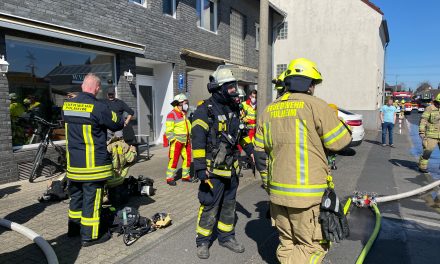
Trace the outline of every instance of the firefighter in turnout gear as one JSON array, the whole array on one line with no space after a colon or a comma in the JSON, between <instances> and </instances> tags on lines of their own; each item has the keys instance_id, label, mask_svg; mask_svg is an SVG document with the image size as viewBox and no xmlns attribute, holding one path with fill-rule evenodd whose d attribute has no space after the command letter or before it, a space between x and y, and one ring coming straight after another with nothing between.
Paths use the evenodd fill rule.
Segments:
<instances>
[{"instance_id":1,"label":"firefighter in turnout gear","mask_svg":"<svg viewBox=\"0 0 440 264\"><path fill-rule=\"evenodd\" d=\"M257 101L257 92L256 90L252 90L249 95L249 99L241 103L243 111L243 119L248 130L248 135L252 141L255 134L256 126Z\"/></svg>"},{"instance_id":2,"label":"firefighter in turnout gear","mask_svg":"<svg viewBox=\"0 0 440 264\"><path fill-rule=\"evenodd\" d=\"M84 79L82 86L82 92L72 99L68 99L63 106L63 115L65 123L67 170L66 176L69 180L68 188L71 199L69 207L68 236L74 236L81 235L82 243L84 247L104 242L110 238L109 234L100 228L100 215L104 183L113 176L111 155L107 151L107 129L114 131L122 129L124 124L122 118L108 108L104 103L97 100L96 96L100 89L101 80L95 75L90 73Z\"/></svg>"},{"instance_id":3,"label":"firefighter in turnout gear","mask_svg":"<svg viewBox=\"0 0 440 264\"><path fill-rule=\"evenodd\" d=\"M422 140L423 152L419 159L419 171L426 173L427 171L429 158L437 145L440 149L440 94L438 94L434 100L432 105L426 108L420 120L419 129L419 134Z\"/></svg>"},{"instance_id":4,"label":"firefighter in turnout gear","mask_svg":"<svg viewBox=\"0 0 440 264\"><path fill-rule=\"evenodd\" d=\"M175 186L176 182L174 177L177 170L177 166L180 156L182 156L182 181L191 182L197 182L197 178L191 179L190 175L191 153L190 133L191 129L191 122L186 118L186 113L188 110L188 98L183 94L179 94L174 97L174 101L170 104L175 108L167 115L166 127L166 131L165 131L167 139L170 143L169 154L169 161L166 174L166 180L169 185Z\"/></svg>"},{"instance_id":5,"label":"firefighter in turnout gear","mask_svg":"<svg viewBox=\"0 0 440 264\"><path fill-rule=\"evenodd\" d=\"M208 90L212 95L209 99L200 102L195 112L192 130L192 142L194 162L194 170L201 182L199 187L198 198L201 203L198 216L196 231L197 256L202 259L209 259L209 248L214 228L218 230L219 244L237 253L241 253L245 250L243 245L236 241L234 228L235 220L235 214L236 194L239 182L237 174L239 153L238 144L242 147L248 155L253 152L253 147L248 137L242 134L244 127L239 118L240 109L237 88L237 81L230 66L220 66L210 77L210 83L208 83Z\"/></svg>"},{"instance_id":6,"label":"firefighter in turnout gear","mask_svg":"<svg viewBox=\"0 0 440 264\"><path fill-rule=\"evenodd\" d=\"M312 96L316 85L322 82L322 78L316 64L307 59L302 58L291 61L285 73L281 87L280 97L270 104L266 108L258 118L256 135L254 140L256 165L261 174L263 183L270 197L271 218L279 232L280 245L277 250L277 258L282 263L321 263L328 249L328 243L322 243L324 239L337 241L347 236L348 225L342 221L339 226L340 211L336 210L330 212L323 210L321 200L329 192L334 193L327 181L329 170L325 151L337 151L342 149L351 142L350 130L339 120L330 106L322 100ZM338 219L338 230L344 230L343 235L335 230L331 223L335 223L333 219ZM332 204L338 200L332 199ZM330 234L328 239L326 234Z\"/></svg>"}]
</instances>

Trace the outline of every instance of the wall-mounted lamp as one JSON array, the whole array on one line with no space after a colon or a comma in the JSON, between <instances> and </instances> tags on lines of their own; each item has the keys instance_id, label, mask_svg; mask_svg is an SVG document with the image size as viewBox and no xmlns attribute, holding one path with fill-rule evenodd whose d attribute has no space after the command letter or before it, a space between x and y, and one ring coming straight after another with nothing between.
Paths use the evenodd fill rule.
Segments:
<instances>
[{"instance_id":1,"label":"wall-mounted lamp","mask_svg":"<svg viewBox=\"0 0 440 264\"><path fill-rule=\"evenodd\" d=\"M0 58L0 73L6 73L8 72L9 64L5 59L3 54Z\"/></svg>"},{"instance_id":2,"label":"wall-mounted lamp","mask_svg":"<svg viewBox=\"0 0 440 264\"><path fill-rule=\"evenodd\" d=\"M124 77L126 78L127 82L131 83L133 80L134 75L132 74L130 68L128 72L124 72Z\"/></svg>"}]
</instances>

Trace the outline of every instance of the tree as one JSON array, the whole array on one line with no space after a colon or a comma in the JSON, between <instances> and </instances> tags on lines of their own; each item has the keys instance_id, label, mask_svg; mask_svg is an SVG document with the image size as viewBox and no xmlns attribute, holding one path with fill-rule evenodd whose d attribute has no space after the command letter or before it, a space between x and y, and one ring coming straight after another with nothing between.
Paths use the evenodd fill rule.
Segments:
<instances>
[{"instance_id":1,"label":"tree","mask_svg":"<svg viewBox=\"0 0 440 264\"><path fill-rule=\"evenodd\" d=\"M432 89L432 85L427 81L423 81L425 82L421 82L416 90L417 93L427 91L431 89Z\"/></svg>"}]
</instances>

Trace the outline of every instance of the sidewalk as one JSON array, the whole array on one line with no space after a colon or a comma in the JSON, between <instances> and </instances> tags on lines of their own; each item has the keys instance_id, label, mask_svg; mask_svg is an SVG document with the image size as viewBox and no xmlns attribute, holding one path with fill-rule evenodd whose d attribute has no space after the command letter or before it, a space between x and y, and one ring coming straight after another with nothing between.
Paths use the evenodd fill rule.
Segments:
<instances>
[{"instance_id":1,"label":"sidewalk","mask_svg":"<svg viewBox=\"0 0 440 264\"><path fill-rule=\"evenodd\" d=\"M33 184L26 181L16 182L0 185L0 217L22 224L44 237L53 247L61 263L115 263L135 252L146 248L155 243L163 236L179 231L181 226L196 216L198 209L197 191L199 184L183 183L179 181L177 187L170 187L165 182L165 173L168 160L168 150L159 146L152 150L153 157L149 160L135 164L130 170L129 174L134 176L143 175L155 180L156 195L152 197L136 197L131 199L129 205L138 208L142 216L150 217L157 212L166 212L172 215L173 225L165 229L143 236L130 247L125 246L121 237L114 236L111 240L103 244L81 249L79 238L69 239L65 234L67 230L67 220L68 200L56 203L40 203L36 200L46 188L47 180L38 178ZM38 247L29 240L18 233L10 231L0 227L0 263L46 263L45 257ZM246 170L240 184L240 189L256 181L250 170ZM189 223L195 227L195 223Z\"/></svg>"}]
</instances>

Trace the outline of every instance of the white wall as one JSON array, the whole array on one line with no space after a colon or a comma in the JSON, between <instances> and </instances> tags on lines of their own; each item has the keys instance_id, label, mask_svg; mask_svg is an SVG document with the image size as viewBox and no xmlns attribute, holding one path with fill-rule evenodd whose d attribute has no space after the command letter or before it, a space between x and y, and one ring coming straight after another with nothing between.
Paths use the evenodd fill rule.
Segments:
<instances>
[{"instance_id":1,"label":"white wall","mask_svg":"<svg viewBox=\"0 0 440 264\"><path fill-rule=\"evenodd\" d=\"M316 62L323 76L323 83L316 88L315 95L329 102L350 110L365 110L376 111L380 102L383 83L384 51L380 37L380 26L382 22L382 15L364 3L358 0L273 0L273 2L287 12L288 36L287 40L275 40L274 72L276 72L276 64L287 64L294 58L304 57Z\"/></svg>"}]
</instances>

